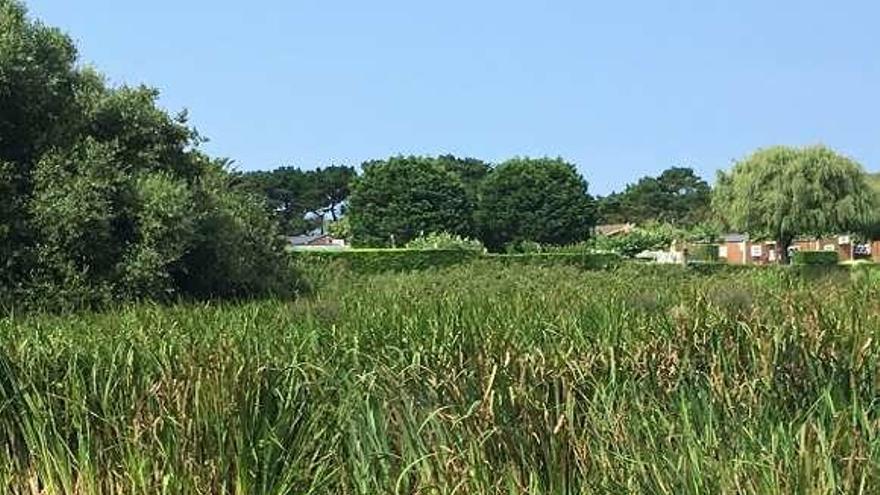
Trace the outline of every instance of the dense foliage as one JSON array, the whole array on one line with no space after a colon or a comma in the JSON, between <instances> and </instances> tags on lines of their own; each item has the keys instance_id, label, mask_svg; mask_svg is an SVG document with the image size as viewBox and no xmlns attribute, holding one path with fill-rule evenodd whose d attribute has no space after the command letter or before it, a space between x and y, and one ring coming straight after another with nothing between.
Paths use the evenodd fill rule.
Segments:
<instances>
[{"instance_id":1,"label":"dense foliage","mask_svg":"<svg viewBox=\"0 0 880 495\"><path fill-rule=\"evenodd\" d=\"M109 87L98 73L78 67L76 50L68 36L28 18L23 7L15 1L0 0L0 243L0 304L33 305L52 308L91 305L131 299L166 299L173 296L242 296L285 290L290 281L274 224L267 221L257 202L233 188L223 162L212 160L197 150L200 138L186 123L186 115L170 116L156 105L157 91L144 87Z\"/></svg>"},{"instance_id":2,"label":"dense foliage","mask_svg":"<svg viewBox=\"0 0 880 495\"><path fill-rule=\"evenodd\" d=\"M419 249L423 250L440 249L454 249L467 250L481 252L486 250L480 241L444 232L422 235L408 242L406 246L407 249Z\"/></svg>"},{"instance_id":3,"label":"dense foliage","mask_svg":"<svg viewBox=\"0 0 880 495\"><path fill-rule=\"evenodd\" d=\"M305 273L311 273L325 271L333 272L347 269L356 274L371 274L385 272L402 272L444 267L458 264L478 258L483 252L471 249L449 248L439 248L435 249L365 249L343 250L306 250L293 252L294 263Z\"/></svg>"},{"instance_id":4,"label":"dense foliage","mask_svg":"<svg viewBox=\"0 0 880 495\"><path fill-rule=\"evenodd\" d=\"M698 224L686 229L669 224L659 223L649 223L634 228L629 232L608 236L598 235L580 246L599 251L614 252L626 257L633 257L645 251L667 250L672 247L674 243L681 247L690 244L698 244L716 241L719 235L717 228L711 224Z\"/></svg>"},{"instance_id":5,"label":"dense foliage","mask_svg":"<svg viewBox=\"0 0 880 495\"><path fill-rule=\"evenodd\" d=\"M792 256L792 262L794 265L831 266L838 264L840 260L839 252L834 251L796 251Z\"/></svg>"},{"instance_id":6,"label":"dense foliage","mask_svg":"<svg viewBox=\"0 0 880 495\"><path fill-rule=\"evenodd\" d=\"M356 176L355 168L343 166L331 166L307 171L292 167L283 167L270 171L259 171L243 174L240 179L246 189L265 197L267 206L276 216L283 232L289 235L302 234L315 229L323 229L324 220L337 221L344 212L344 206L350 192L350 185Z\"/></svg>"},{"instance_id":7,"label":"dense foliage","mask_svg":"<svg viewBox=\"0 0 880 495\"><path fill-rule=\"evenodd\" d=\"M657 222L668 223L688 227L709 220L711 209L711 189L706 181L696 175L691 168L673 167L664 171L657 177L644 177L634 184L628 185L624 191L600 198L597 203L599 223L644 223Z\"/></svg>"},{"instance_id":8,"label":"dense foliage","mask_svg":"<svg viewBox=\"0 0 880 495\"><path fill-rule=\"evenodd\" d=\"M473 227L472 217L473 205L464 184L459 176L448 169L448 164L435 158L401 156L365 164L363 174L354 182L349 202L352 240L358 246L401 246L420 235L438 232L447 232L460 235L468 235Z\"/></svg>"},{"instance_id":9,"label":"dense foliage","mask_svg":"<svg viewBox=\"0 0 880 495\"><path fill-rule=\"evenodd\" d=\"M459 179L464 187L471 205L476 206L479 201L479 190L483 181L491 170L491 166L487 163L481 160L473 158L460 158L453 155L440 155L435 160L438 164Z\"/></svg>"},{"instance_id":10,"label":"dense foliage","mask_svg":"<svg viewBox=\"0 0 880 495\"><path fill-rule=\"evenodd\" d=\"M780 251L779 261L786 262L787 250L795 236L817 236L865 231L876 223L877 193L868 185L862 166L822 146L805 148L776 147L760 150L735 165L729 173L719 173L713 199L716 212L731 228L748 233L754 237L775 240Z\"/></svg>"},{"instance_id":11,"label":"dense foliage","mask_svg":"<svg viewBox=\"0 0 880 495\"><path fill-rule=\"evenodd\" d=\"M109 314L0 320L0 491L23 495L53 493L349 493L683 493L875 493L880 491L880 423L875 405L880 374L878 287L852 286L847 278L801 278L770 267L704 276L671 266L586 272L572 268L512 267L486 262L430 271L344 279L294 303L252 303L242 306L136 307Z\"/></svg>"},{"instance_id":12,"label":"dense foliage","mask_svg":"<svg viewBox=\"0 0 880 495\"><path fill-rule=\"evenodd\" d=\"M476 217L481 239L489 249L498 250L508 244L529 241L552 245L561 245L586 240L594 223L594 207L592 199L588 194L586 182L574 166L560 159L543 158L539 159L517 158L505 162L493 169L481 185L479 206Z\"/></svg>"}]
</instances>

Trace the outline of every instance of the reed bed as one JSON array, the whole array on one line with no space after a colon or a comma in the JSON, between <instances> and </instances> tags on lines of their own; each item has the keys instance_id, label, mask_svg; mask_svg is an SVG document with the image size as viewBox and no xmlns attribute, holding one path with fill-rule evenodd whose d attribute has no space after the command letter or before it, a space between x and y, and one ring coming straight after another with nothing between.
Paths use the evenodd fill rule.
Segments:
<instances>
[{"instance_id":1,"label":"reed bed","mask_svg":"<svg viewBox=\"0 0 880 495\"><path fill-rule=\"evenodd\" d=\"M476 262L447 269L364 278L326 277L314 295L293 302L269 301L219 305L133 306L106 313L7 317L0 321L0 487L8 494L375 494L802 493L880 493L880 425L878 421L880 290L837 276L801 276L773 270L704 275L678 270L621 269L603 272Z\"/></svg>"}]
</instances>

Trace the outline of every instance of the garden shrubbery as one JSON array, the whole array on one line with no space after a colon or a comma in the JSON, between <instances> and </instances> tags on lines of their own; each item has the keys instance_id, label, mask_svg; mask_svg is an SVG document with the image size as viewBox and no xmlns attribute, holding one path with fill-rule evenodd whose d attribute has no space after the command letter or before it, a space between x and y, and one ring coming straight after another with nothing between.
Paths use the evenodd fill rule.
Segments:
<instances>
[{"instance_id":1,"label":"garden shrubbery","mask_svg":"<svg viewBox=\"0 0 880 495\"><path fill-rule=\"evenodd\" d=\"M840 260L839 252L833 251L796 251L792 257L792 262L794 265L809 266L834 266L838 264Z\"/></svg>"},{"instance_id":2,"label":"garden shrubbery","mask_svg":"<svg viewBox=\"0 0 880 495\"><path fill-rule=\"evenodd\" d=\"M485 248L480 241L445 232L431 233L426 235L422 235L410 241L406 245L406 249L417 250L462 250L480 252L484 252Z\"/></svg>"},{"instance_id":3,"label":"garden shrubbery","mask_svg":"<svg viewBox=\"0 0 880 495\"><path fill-rule=\"evenodd\" d=\"M297 266L313 264L333 266L350 270L355 273L368 274L386 272L399 272L444 267L458 264L475 259L482 254L478 251L462 249L355 249L351 250L325 250L295 251L291 253Z\"/></svg>"}]
</instances>

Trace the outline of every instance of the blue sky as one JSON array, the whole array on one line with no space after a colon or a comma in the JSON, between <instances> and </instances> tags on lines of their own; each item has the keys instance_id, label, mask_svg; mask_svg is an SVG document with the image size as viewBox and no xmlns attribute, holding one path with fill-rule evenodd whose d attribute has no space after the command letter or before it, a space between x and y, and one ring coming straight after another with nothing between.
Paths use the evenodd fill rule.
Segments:
<instances>
[{"instance_id":1,"label":"blue sky","mask_svg":"<svg viewBox=\"0 0 880 495\"><path fill-rule=\"evenodd\" d=\"M162 90L162 104L172 110L189 109L193 124L212 141L204 146L212 154L231 157L245 170L294 165L360 164L363 160L398 154L454 154L498 161L516 155L561 156L577 164L596 193L603 194L672 165L692 166L708 179L759 146L825 143L861 162L870 171L880 167L880 2L774 1L588 1L446 0L442 1L148 0L28 0L27 4L35 16L70 33L77 41L84 61L101 69L114 83L146 83Z\"/></svg>"}]
</instances>

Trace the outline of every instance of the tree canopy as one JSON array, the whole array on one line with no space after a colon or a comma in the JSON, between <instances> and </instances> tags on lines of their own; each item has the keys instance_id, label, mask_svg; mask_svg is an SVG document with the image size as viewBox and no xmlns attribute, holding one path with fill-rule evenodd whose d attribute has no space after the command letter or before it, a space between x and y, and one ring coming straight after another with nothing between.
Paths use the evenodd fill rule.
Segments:
<instances>
[{"instance_id":1,"label":"tree canopy","mask_svg":"<svg viewBox=\"0 0 880 495\"><path fill-rule=\"evenodd\" d=\"M30 18L19 2L0 0L0 194L0 301L30 302L53 307L97 304L141 298L162 299L179 296L243 296L291 289L282 247L275 228L254 198L234 188L225 161L212 159L197 149L201 141L183 114L170 116L155 103L159 92L147 87L109 87L96 71L78 68L76 48L67 36Z\"/></svg>"},{"instance_id":2,"label":"tree canopy","mask_svg":"<svg viewBox=\"0 0 880 495\"><path fill-rule=\"evenodd\" d=\"M449 161L430 157L400 156L384 160L365 163L363 173L354 183L349 201L349 211L353 243L364 246L380 246L401 245L423 234L443 232L467 236L472 228L472 205L466 188L458 175L449 171Z\"/></svg>"},{"instance_id":3,"label":"tree canopy","mask_svg":"<svg viewBox=\"0 0 880 495\"><path fill-rule=\"evenodd\" d=\"M530 241L553 245L559 245L586 240L594 223L594 205L586 182L573 165L558 158L515 158L501 164L490 172L481 185L479 206L476 217L480 238L489 249L498 250L511 243Z\"/></svg>"},{"instance_id":4,"label":"tree canopy","mask_svg":"<svg viewBox=\"0 0 880 495\"><path fill-rule=\"evenodd\" d=\"M623 223L628 222L639 223L660 222L683 226L692 226L709 218L711 209L711 189L707 182L695 174L691 168L681 167L672 167L664 171L657 177L644 177L634 184L627 185L626 190L598 199L598 214L602 223Z\"/></svg>"},{"instance_id":5,"label":"tree canopy","mask_svg":"<svg viewBox=\"0 0 880 495\"><path fill-rule=\"evenodd\" d=\"M270 171L250 172L242 175L241 180L245 188L264 197L268 208L276 217L284 233L290 235L301 234L323 226L323 220L328 216L335 222L344 212L344 206L350 192L350 185L357 173L353 167L341 166L330 166L311 170L305 170L293 167L283 167Z\"/></svg>"},{"instance_id":6,"label":"tree canopy","mask_svg":"<svg viewBox=\"0 0 880 495\"><path fill-rule=\"evenodd\" d=\"M796 236L809 235L813 236L861 232L873 225L877 206L876 192L868 185L864 171L859 164L823 146L796 148L778 146L758 151L733 166L732 171L719 173L713 199L714 209L729 227L755 236L775 240L780 253L780 261L787 261L787 249Z\"/></svg>"}]
</instances>

